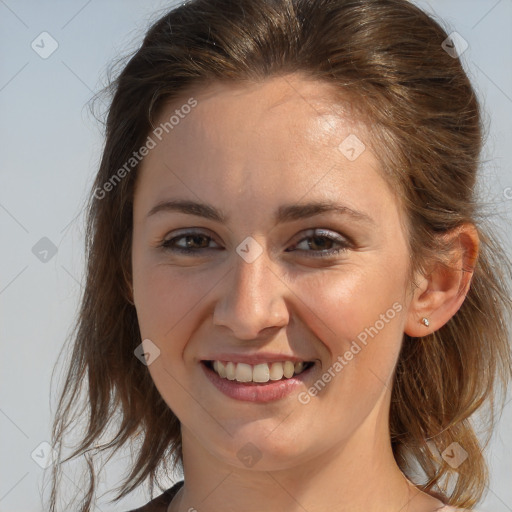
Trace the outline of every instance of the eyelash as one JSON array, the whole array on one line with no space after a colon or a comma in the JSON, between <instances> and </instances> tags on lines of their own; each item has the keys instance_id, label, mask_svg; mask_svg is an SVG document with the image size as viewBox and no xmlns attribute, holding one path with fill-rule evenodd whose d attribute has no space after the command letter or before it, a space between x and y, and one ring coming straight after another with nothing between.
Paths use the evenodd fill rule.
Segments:
<instances>
[{"instance_id":1,"label":"eyelash","mask_svg":"<svg viewBox=\"0 0 512 512\"><path fill-rule=\"evenodd\" d=\"M311 257L319 258L332 257L346 251L352 244L345 238L331 234L331 232L320 229L314 229L312 235L304 237L298 241L295 245L309 239L318 238L326 239L333 242L340 244L340 247L326 250L306 251L304 252L311 252L317 254ZM211 241L214 241L212 237L201 232L186 232L167 240L164 240L160 246L166 250L187 255L198 255L198 251L214 249L209 247L203 248L185 248L170 245L173 243L184 238L197 236L198 237L203 237Z\"/></svg>"}]
</instances>

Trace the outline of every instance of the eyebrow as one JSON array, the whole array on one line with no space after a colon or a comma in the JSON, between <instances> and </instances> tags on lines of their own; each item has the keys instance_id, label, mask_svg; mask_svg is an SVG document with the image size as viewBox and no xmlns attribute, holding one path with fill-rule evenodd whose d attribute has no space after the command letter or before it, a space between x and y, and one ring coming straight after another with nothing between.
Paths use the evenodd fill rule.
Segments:
<instances>
[{"instance_id":1,"label":"eyebrow","mask_svg":"<svg viewBox=\"0 0 512 512\"><path fill-rule=\"evenodd\" d=\"M333 202L319 201L310 203L282 205L278 209L274 217L275 224L295 221L315 216L324 213L333 213L350 217L351 219L375 226L375 222L371 217L364 213ZM167 200L159 203L150 210L147 217L163 212L177 212L201 217L221 223L227 223L229 218L223 211L211 205L188 200Z\"/></svg>"}]
</instances>

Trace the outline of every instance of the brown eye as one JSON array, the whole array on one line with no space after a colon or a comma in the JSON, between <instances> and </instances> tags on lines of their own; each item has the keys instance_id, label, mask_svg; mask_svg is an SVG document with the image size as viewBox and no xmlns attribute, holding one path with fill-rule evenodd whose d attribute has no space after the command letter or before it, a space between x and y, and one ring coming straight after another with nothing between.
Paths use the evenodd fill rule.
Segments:
<instances>
[{"instance_id":1,"label":"brown eye","mask_svg":"<svg viewBox=\"0 0 512 512\"><path fill-rule=\"evenodd\" d=\"M214 248L209 246L211 242L216 243L211 237L203 233L187 232L166 240L162 243L162 247L168 250L189 254L200 252L205 249L210 249Z\"/></svg>"},{"instance_id":2,"label":"brown eye","mask_svg":"<svg viewBox=\"0 0 512 512\"><path fill-rule=\"evenodd\" d=\"M351 246L348 240L334 232L320 229L310 231L311 235L303 238L294 246L294 250L298 250L302 252L311 252L313 257L326 257L333 256L347 250Z\"/></svg>"}]
</instances>

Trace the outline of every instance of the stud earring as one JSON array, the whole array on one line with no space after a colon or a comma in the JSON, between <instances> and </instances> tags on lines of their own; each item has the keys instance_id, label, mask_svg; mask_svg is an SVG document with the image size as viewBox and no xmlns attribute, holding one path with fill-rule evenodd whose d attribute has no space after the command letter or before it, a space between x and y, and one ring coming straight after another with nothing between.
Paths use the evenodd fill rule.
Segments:
<instances>
[{"instance_id":1,"label":"stud earring","mask_svg":"<svg viewBox=\"0 0 512 512\"><path fill-rule=\"evenodd\" d=\"M429 327L430 323L428 319L429 318L423 317L421 321L425 327Z\"/></svg>"}]
</instances>

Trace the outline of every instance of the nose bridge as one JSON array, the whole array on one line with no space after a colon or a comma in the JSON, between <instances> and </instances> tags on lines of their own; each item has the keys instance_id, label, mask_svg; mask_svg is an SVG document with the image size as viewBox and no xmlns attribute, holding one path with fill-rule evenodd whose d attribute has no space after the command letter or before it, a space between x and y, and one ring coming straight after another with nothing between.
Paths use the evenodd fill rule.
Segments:
<instances>
[{"instance_id":1,"label":"nose bridge","mask_svg":"<svg viewBox=\"0 0 512 512\"><path fill-rule=\"evenodd\" d=\"M229 327L237 338L244 339L256 338L262 330L271 327L282 327L288 323L288 313L284 296L286 286L272 270L265 251L263 251L254 261L249 262L235 252L233 260L234 269L228 276L214 311L214 324ZM241 250L245 247L241 244Z\"/></svg>"}]
</instances>

